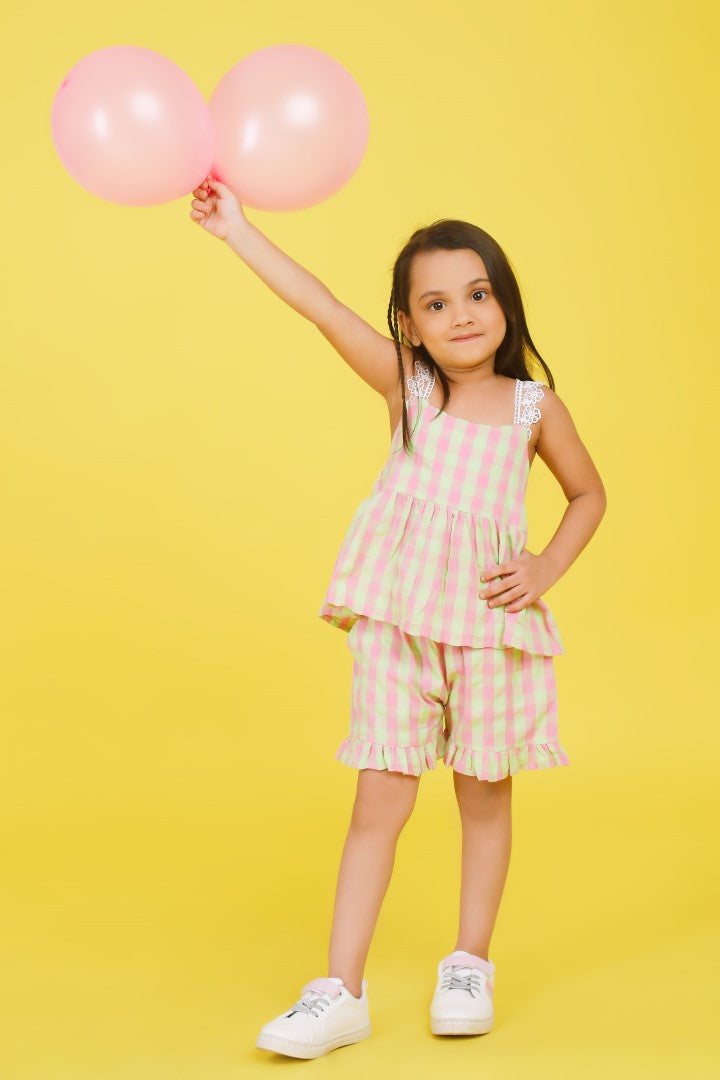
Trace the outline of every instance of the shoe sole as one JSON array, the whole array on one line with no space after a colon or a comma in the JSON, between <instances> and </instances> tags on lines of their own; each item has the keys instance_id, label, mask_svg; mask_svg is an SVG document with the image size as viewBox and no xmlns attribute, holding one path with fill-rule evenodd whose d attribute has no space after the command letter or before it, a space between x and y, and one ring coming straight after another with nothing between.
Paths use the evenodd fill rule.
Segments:
<instances>
[{"instance_id":1,"label":"shoe sole","mask_svg":"<svg viewBox=\"0 0 720 1080\"><path fill-rule=\"evenodd\" d=\"M311 1046L285 1039L279 1036L267 1035L259 1035L256 1042L257 1047L293 1057L307 1059L318 1057L337 1048L358 1042L368 1037L371 1033L371 1024L355 1032L345 1034L327 1042L316 1046Z\"/></svg>"},{"instance_id":2,"label":"shoe sole","mask_svg":"<svg viewBox=\"0 0 720 1080\"><path fill-rule=\"evenodd\" d=\"M449 1035L458 1034L485 1034L489 1032L494 1024L492 1019L480 1021L476 1020L467 1020L450 1018L446 1019L435 1019L431 1018L431 1030L433 1034L445 1034Z\"/></svg>"}]
</instances>

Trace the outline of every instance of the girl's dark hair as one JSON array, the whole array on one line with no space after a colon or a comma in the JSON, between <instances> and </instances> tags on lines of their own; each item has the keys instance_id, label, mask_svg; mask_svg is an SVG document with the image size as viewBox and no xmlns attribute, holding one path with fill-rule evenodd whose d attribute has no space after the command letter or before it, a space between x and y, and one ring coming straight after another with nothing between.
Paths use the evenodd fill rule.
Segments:
<instances>
[{"instance_id":1,"label":"girl's dark hair","mask_svg":"<svg viewBox=\"0 0 720 1080\"><path fill-rule=\"evenodd\" d=\"M494 363L495 372L524 380L533 379L529 365L535 363L542 366L551 389L556 388L553 376L534 344L528 329L519 286L509 260L497 242L483 229L465 221L453 219L441 219L414 232L399 253L392 271L392 287L388 312L388 325L396 346L402 392L402 419L403 445L406 450L412 450L406 414L405 377L400 342L412 349L414 359L421 359L440 381L443 391L442 412L448 403L450 396L449 380L423 345L415 346L406 339L399 326L397 314L399 310L409 315L409 295L411 266L415 255L439 250L472 249L482 258L495 294L507 320L506 335L497 350Z\"/></svg>"}]
</instances>

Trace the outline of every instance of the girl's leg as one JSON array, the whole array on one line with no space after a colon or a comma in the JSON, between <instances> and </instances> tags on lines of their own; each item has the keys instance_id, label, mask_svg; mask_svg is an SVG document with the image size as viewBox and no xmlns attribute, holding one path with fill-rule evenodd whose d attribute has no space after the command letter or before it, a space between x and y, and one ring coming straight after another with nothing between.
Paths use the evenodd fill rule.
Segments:
<instances>
[{"instance_id":1,"label":"girl's leg","mask_svg":"<svg viewBox=\"0 0 720 1080\"><path fill-rule=\"evenodd\" d=\"M474 776L465 775L453 770L454 787L460 813L462 829L462 871L459 930L455 949L463 950L489 960L489 946L509 866L512 827L511 814L512 777L508 776L499 781L483 781Z\"/></svg>"},{"instance_id":2,"label":"girl's leg","mask_svg":"<svg viewBox=\"0 0 720 1080\"><path fill-rule=\"evenodd\" d=\"M411 815L417 796L419 777L386 770L363 769L358 772L357 792L340 865L329 951L329 976L339 976L354 996L360 996L364 967L380 909L391 878L397 841L403 827Z\"/></svg>"}]
</instances>

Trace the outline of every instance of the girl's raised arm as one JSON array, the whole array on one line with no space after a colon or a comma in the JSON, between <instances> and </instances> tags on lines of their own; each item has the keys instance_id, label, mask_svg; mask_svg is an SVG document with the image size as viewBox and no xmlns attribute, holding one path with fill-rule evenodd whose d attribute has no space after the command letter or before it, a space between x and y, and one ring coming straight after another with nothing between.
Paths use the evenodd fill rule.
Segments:
<instances>
[{"instance_id":1,"label":"girl's raised arm","mask_svg":"<svg viewBox=\"0 0 720 1080\"><path fill-rule=\"evenodd\" d=\"M281 250L255 226L248 221L235 195L226 185L208 178L195 191L190 216L207 231L224 241L276 294L295 310L314 323L350 367L369 385L386 398L396 387L398 380L397 354L392 339L379 333L359 316L336 298L323 282Z\"/></svg>"}]
</instances>

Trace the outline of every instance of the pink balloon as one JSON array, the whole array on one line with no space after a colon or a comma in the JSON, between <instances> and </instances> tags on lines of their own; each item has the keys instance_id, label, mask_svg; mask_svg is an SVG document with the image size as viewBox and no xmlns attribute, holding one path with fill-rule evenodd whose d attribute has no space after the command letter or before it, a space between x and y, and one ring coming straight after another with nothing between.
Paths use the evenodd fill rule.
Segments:
<instances>
[{"instance_id":1,"label":"pink balloon","mask_svg":"<svg viewBox=\"0 0 720 1080\"><path fill-rule=\"evenodd\" d=\"M149 206L171 201L192 191L208 174L214 151L212 119L200 90L180 67L156 51L140 47L119 45L100 49L82 58L65 77L54 98L51 116L52 137L60 160L73 178L90 192L108 201L131 206Z\"/></svg>"},{"instance_id":2,"label":"pink balloon","mask_svg":"<svg viewBox=\"0 0 720 1080\"><path fill-rule=\"evenodd\" d=\"M232 189L243 204L264 210L287 210L304 208L318 203L338 191L353 175L363 157L368 140L369 122L367 106L358 84L345 68L331 56L307 45L272 45L245 56L226 73L210 98L209 107L214 122L216 149L211 174Z\"/></svg>"}]
</instances>

